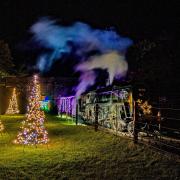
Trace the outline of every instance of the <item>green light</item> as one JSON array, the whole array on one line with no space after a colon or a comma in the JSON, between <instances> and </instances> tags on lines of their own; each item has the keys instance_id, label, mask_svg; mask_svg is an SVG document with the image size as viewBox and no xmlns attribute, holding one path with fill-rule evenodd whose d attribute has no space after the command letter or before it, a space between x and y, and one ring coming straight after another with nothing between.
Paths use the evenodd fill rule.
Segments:
<instances>
[{"instance_id":1,"label":"green light","mask_svg":"<svg viewBox=\"0 0 180 180\"><path fill-rule=\"evenodd\" d=\"M46 111L44 112L49 112L51 107L50 100L42 100L44 101L40 101L41 106L41 110Z\"/></svg>"}]
</instances>

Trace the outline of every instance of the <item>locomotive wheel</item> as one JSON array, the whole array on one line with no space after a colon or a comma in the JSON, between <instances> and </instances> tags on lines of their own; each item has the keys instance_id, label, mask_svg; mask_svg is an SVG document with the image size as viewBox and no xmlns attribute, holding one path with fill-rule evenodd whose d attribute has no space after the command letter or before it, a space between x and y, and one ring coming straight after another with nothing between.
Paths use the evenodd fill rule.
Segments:
<instances>
[{"instance_id":1,"label":"locomotive wheel","mask_svg":"<svg viewBox=\"0 0 180 180\"><path fill-rule=\"evenodd\" d=\"M121 132L125 129L124 128L123 125L119 122L118 121L117 130Z\"/></svg>"},{"instance_id":2,"label":"locomotive wheel","mask_svg":"<svg viewBox=\"0 0 180 180\"><path fill-rule=\"evenodd\" d=\"M112 122L112 128L113 130L116 130L117 127L117 131L119 131L122 132L124 128L123 128L123 125L121 124L121 122L118 121L116 122L116 120L115 120ZM116 124L117 123L117 124Z\"/></svg>"},{"instance_id":3,"label":"locomotive wheel","mask_svg":"<svg viewBox=\"0 0 180 180\"><path fill-rule=\"evenodd\" d=\"M109 122L104 122L104 127L109 128L111 128L111 123Z\"/></svg>"},{"instance_id":4,"label":"locomotive wheel","mask_svg":"<svg viewBox=\"0 0 180 180\"><path fill-rule=\"evenodd\" d=\"M128 123L127 129L130 136L133 136L134 130L134 125L133 121L132 121Z\"/></svg>"},{"instance_id":5,"label":"locomotive wheel","mask_svg":"<svg viewBox=\"0 0 180 180\"><path fill-rule=\"evenodd\" d=\"M104 128L105 124L105 120L103 119L104 120L100 120L98 121L99 125L103 126Z\"/></svg>"},{"instance_id":6,"label":"locomotive wheel","mask_svg":"<svg viewBox=\"0 0 180 180\"><path fill-rule=\"evenodd\" d=\"M110 125L111 129L116 130L116 123L114 118L112 118L110 122Z\"/></svg>"}]
</instances>

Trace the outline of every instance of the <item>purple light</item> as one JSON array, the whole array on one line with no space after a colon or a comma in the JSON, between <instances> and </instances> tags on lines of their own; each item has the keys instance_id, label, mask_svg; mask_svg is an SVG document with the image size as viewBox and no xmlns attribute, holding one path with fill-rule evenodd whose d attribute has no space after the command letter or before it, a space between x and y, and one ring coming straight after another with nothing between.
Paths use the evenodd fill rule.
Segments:
<instances>
[{"instance_id":1,"label":"purple light","mask_svg":"<svg viewBox=\"0 0 180 180\"><path fill-rule=\"evenodd\" d=\"M71 116L75 115L76 113L76 100L75 96L69 96L67 97L61 97L59 98L57 103L58 107L58 114L60 114L65 113Z\"/></svg>"}]
</instances>

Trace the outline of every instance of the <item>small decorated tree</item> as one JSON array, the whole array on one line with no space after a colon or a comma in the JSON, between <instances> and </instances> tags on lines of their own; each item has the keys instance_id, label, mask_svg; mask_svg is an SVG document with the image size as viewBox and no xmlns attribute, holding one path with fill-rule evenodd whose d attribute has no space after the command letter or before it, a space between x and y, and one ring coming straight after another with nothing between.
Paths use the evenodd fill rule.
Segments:
<instances>
[{"instance_id":1,"label":"small decorated tree","mask_svg":"<svg viewBox=\"0 0 180 180\"><path fill-rule=\"evenodd\" d=\"M45 130L44 123L45 116L43 111L40 108L40 85L38 81L38 77L36 74L33 79L33 81L30 86L30 90L31 90L28 103L26 119L22 122L21 132L18 133L17 138L14 142L14 143L19 144L29 144L27 145L46 144L49 140L47 131Z\"/></svg>"},{"instance_id":2,"label":"small decorated tree","mask_svg":"<svg viewBox=\"0 0 180 180\"><path fill-rule=\"evenodd\" d=\"M17 101L16 88L14 88L13 91L12 97L11 97L8 109L7 108L6 114L18 114L19 112L18 105Z\"/></svg>"}]
</instances>

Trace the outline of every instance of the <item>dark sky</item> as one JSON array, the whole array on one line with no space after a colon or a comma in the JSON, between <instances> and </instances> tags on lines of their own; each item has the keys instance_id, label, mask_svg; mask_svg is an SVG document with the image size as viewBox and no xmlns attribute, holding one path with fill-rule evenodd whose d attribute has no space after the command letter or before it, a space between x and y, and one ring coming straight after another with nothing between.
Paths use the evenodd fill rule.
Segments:
<instances>
[{"instance_id":1,"label":"dark sky","mask_svg":"<svg viewBox=\"0 0 180 180\"><path fill-rule=\"evenodd\" d=\"M96 28L105 28L114 27L123 35L132 38L133 40L145 38L156 39L157 37L164 36L174 41L177 41L179 35L180 23L180 18L179 14L180 6L180 2L171 0L167 1L163 0L147 0L141 1L131 0L119 0L115 1L111 0L107 1L103 0L98 0L94 1L90 0L57 0L59 1L47 0L0 0L0 39L6 40L10 45L13 52L13 56L16 57L19 52L15 50L19 51L18 44L27 40L29 27L39 18L43 16L50 16L58 19L61 24L68 24L77 21L82 21Z\"/></svg>"},{"instance_id":2,"label":"dark sky","mask_svg":"<svg viewBox=\"0 0 180 180\"><path fill-rule=\"evenodd\" d=\"M10 41L16 41L22 39L27 32L29 28L39 17L46 16L50 16L54 17L58 19L63 23L70 23L76 21L83 21L89 23L94 26L103 28L107 27L114 26L123 34L131 36L133 38L138 38L142 36L153 36L158 35L162 33L168 33L174 35L180 27L179 28L180 19L179 17L180 3L173 3L173 0L169 1L152 0L140 1L120 0L114 1L112 0L108 1L98 0L94 1L90 0L61 0L55 1L39 0L33 1L35 0L0 0L0 38L4 38Z\"/></svg>"}]
</instances>

